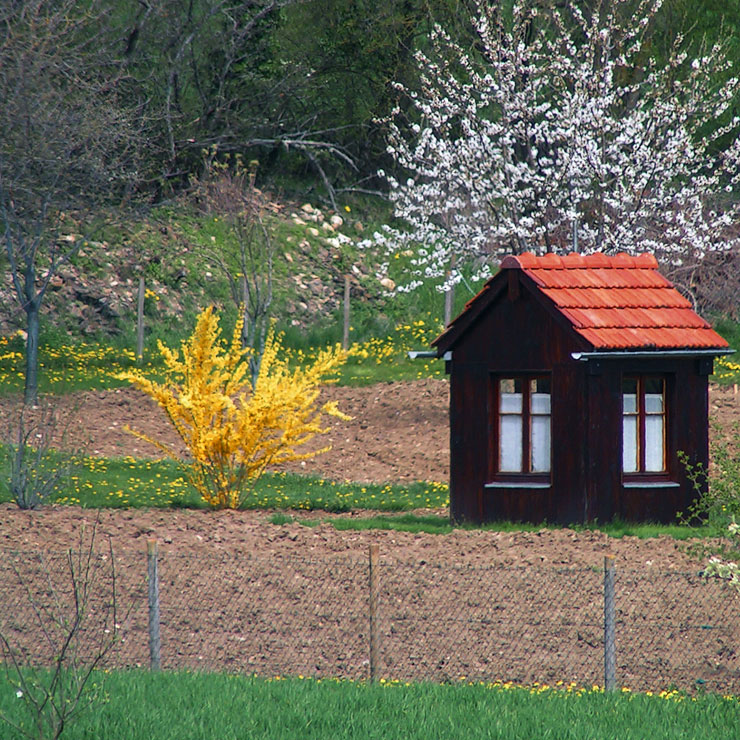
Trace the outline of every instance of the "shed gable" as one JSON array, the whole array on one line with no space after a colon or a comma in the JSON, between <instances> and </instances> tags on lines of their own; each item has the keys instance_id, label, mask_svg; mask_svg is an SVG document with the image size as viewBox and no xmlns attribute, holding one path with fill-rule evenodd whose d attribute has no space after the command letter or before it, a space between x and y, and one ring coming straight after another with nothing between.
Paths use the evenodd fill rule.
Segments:
<instances>
[{"instance_id":1,"label":"shed gable","mask_svg":"<svg viewBox=\"0 0 740 740\"><path fill-rule=\"evenodd\" d=\"M433 343L440 355L452 348L471 325L476 317L490 305L505 283L509 270L519 270L531 280L539 293L565 318L572 329L595 350L719 349L728 347L728 343L712 329L710 325L693 311L691 304L658 270L658 263L652 255L644 254L634 257L624 254L610 256L598 253L589 255L572 254L565 256L550 254L540 257L527 253L506 257L501 264L501 271L488 281L480 293L467 304L465 309Z\"/></svg>"}]
</instances>

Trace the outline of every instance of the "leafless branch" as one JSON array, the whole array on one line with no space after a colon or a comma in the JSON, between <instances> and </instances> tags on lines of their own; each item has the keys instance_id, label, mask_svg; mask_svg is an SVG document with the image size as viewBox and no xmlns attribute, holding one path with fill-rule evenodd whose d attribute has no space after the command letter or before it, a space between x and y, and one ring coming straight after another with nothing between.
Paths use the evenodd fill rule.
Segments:
<instances>
[{"instance_id":1,"label":"leafless branch","mask_svg":"<svg viewBox=\"0 0 740 740\"><path fill-rule=\"evenodd\" d=\"M0 718L30 740L60 737L66 726L95 701L96 693L90 680L117 642L119 629L116 570L112 546L109 538L107 558L101 556L96 547L99 517L95 520L89 535L83 526L80 530L76 549L69 550L65 555L66 584L60 589L55 582L56 573L51 562L40 555L35 558L37 569L13 562L12 567L23 590L38 631L46 637L48 661L43 668L35 668L27 663L20 645L16 644L7 625L0 626L0 642L7 678L17 690L17 695L33 718L33 726L29 728L6 714L0 714ZM101 593L101 588L110 595L96 608L91 599ZM46 587L39 590L34 579L43 576ZM107 573L107 583L101 583L101 578ZM96 622L88 624L94 615Z\"/></svg>"}]
</instances>

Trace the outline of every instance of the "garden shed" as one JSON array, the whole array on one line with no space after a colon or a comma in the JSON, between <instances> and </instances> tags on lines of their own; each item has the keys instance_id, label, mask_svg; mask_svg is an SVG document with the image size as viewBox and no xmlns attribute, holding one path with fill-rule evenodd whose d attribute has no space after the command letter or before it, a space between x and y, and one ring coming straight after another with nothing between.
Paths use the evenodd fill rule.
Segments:
<instances>
[{"instance_id":1,"label":"garden shed","mask_svg":"<svg viewBox=\"0 0 740 740\"><path fill-rule=\"evenodd\" d=\"M450 380L450 495L452 520L480 522L498 520L568 523L613 520L671 522L697 495L678 454L683 451L693 463L708 463L708 380L715 356L729 353L728 345L659 271L654 255L524 255L505 257L500 269L433 343L438 357L445 357Z\"/></svg>"}]
</instances>

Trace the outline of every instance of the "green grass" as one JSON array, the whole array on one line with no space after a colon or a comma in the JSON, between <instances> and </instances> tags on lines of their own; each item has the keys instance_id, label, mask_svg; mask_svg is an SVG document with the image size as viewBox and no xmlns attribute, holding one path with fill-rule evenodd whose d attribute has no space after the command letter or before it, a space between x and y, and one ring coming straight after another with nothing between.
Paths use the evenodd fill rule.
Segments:
<instances>
[{"instance_id":1,"label":"green grass","mask_svg":"<svg viewBox=\"0 0 740 740\"><path fill-rule=\"evenodd\" d=\"M348 482L336 482L315 476L278 472L265 474L257 483L252 494L245 499L242 509L278 510L270 520L274 525L284 525L295 521L308 526L316 526L317 520L304 520L290 512L319 510L331 513L365 510L384 512L407 512L412 509L445 507L449 505L449 490L446 482L417 482L409 484L359 484ZM87 508L206 508L187 480L186 467L174 461L141 459L131 457L113 458L86 457L75 460L69 477L62 480L49 502L77 505ZM327 522L339 530L390 530L447 534L457 528L493 531L537 531L543 528L557 529L557 525L497 522L480 525L452 525L446 516L403 513L395 515L360 516L349 518L327 518ZM711 528L614 521L573 526L576 531L598 530L616 538L631 536L643 539L665 535L679 540L714 536ZM10 501L4 470L7 461L0 454L0 501Z\"/></svg>"},{"instance_id":2,"label":"green grass","mask_svg":"<svg viewBox=\"0 0 740 740\"><path fill-rule=\"evenodd\" d=\"M678 524L632 523L618 520L606 523L593 522L583 525L574 525L573 528L577 531L598 531L606 533L612 538L634 537L645 539L661 536L668 536L678 540L683 540L698 537L708 537L713 536L713 532L709 527L699 526L689 526Z\"/></svg>"},{"instance_id":3,"label":"green grass","mask_svg":"<svg viewBox=\"0 0 740 740\"><path fill-rule=\"evenodd\" d=\"M716 382L721 385L740 383L740 362L737 355L730 355L725 357L719 357L715 360L714 367L714 372L712 379Z\"/></svg>"},{"instance_id":4,"label":"green grass","mask_svg":"<svg viewBox=\"0 0 740 740\"><path fill-rule=\"evenodd\" d=\"M727 340L731 347L736 350L735 354L719 357L715 361L713 380L720 384L740 383L740 357L736 351L740 351L740 322L736 322L726 318L719 318L714 324L714 328L721 336Z\"/></svg>"},{"instance_id":5,"label":"green grass","mask_svg":"<svg viewBox=\"0 0 740 740\"><path fill-rule=\"evenodd\" d=\"M88 508L153 507L174 507L203 508L204 504L187 480L185 467L175 461L138 459L133 457L111 458L84 457L76 460L71 475L60 483L51 500L56 503L81 505ZM401 511L424 507L433 508L448 505L448 487L446 483L419 482L408 485L339 483L313 476L280 472L265 474L256 484L253 492L245 499L243 508L312 510L317 509L338 513L365 507L382 511ZM0 468L0 501L10 500L4 468ZM8 464L0 455L0 465Z\"/></svg>"},{"instance_id":6,"label":"green grass","mask_svg":"<svg viewBox=\"0 0 740 740\"><path fill-rule=\"evenodd\" d=\"M452 524L447 516L430 514L418 515L410 513L394 515L360 516L349 518L336 518L328 517L322 521L341 531L389 530L445 535L457 529L502 532L532 532L544 529L558 530L563 528L555 525L522 523L503 521L486 523L481 525L467 524ZM713 532L710 528L673 525L630 523L617 521L608 523L570 526L574 531L599 531L617 539L628 536L646 539L662 536L667 536L677 540L683 540L713 536ZM278 512L269 519L271 523L278 526L294 523L312 527L319 523L316 519L306 520L286 512Z\"/></svg>"},{"instance_id":7,"label":"green grass","mask_svg":"<svg viewBox=\"0 0 740 740\"><path fill-rule=\"evenodd\" d=\"M721 336L727 340L731 347L736 350L740 350L740 322L734 321L728 318L720 317L714 323L714 328Z\"/></svg>"},{"instance_id":8,"label":"green grass","mask_svg":"<svg viewBox=\"0 0 740 740\"><path fill-rule=\"evenodd\" d=\"M116 373L136 365L134 351L110 345L81 342L62 344L41 343L39 353L39 389L41 393L65 393L73 391L117 387L123 384L112 376ZM0 337L0 392L4 395L19 393L24 387L24 354L23 341L19 336L9 337ZM146 367L154 372L154 365L148 359Z\"/></svg>"},{"instance_id":9,"label":"green grass","mask_svg":"<svg viewBox=\"0 0 740 740\"><path fill-rule=\"evenodd\" d=\"M391 325L384 334L355 341L355 332L351 334L351 351L347 362L338 375L339 385L357 385L432 377L444 378L444 363L439 360L408 360L408 350L428 349L431 341L442 331L441 323L429 313L412 320ZM115 378L116 373L137 366L134 351L118 343L107 344L94 341L59 343L53 335L40 345L40 377L39 388L42 393L60 394L78 391L121 387L125 383ZM17 336L0 338L0 393L7 395L22 392L24 375L23 340ZM296 333L287 333L284 343L287 358L294 363L300 363L316 354L317 345L305 346ZM143 369L154 378L160 377L163 369L162 360L152 341L145 352ZM224 336L229 336L232 325L225 319L222 330ZM171 337L166 343L173 348L179 347L180 338Z\"/></svg>"},{"instance_id":10,"label":"green grass","mask_svg":"<svg viewBox=\"0 0 740 740\"><path fill-rule=\"evenodd\" d=\"M709 740L735 740L740 732L740 705L737 700L711 695L687 697L672 691L654 696L621 692L608 696L598 689L520 687L507 684L470 685L463 681L452 685L348 682L330 679L271 679L215 674L124 672L94 676L95 682L103 680L103 701L95 704L69 727L70 739L114 738L118 740L297 740L340 740L347 737L356 740L428 740L432 738L495 738L499 740L539 740L547 737L568 740L645 740L674 740L678 738ZM0 690L0 709L19 721L23 716L23 705L7 683ZM3 740L18 740L20 735L3 727Z\"/></svg>"}]
</instances>

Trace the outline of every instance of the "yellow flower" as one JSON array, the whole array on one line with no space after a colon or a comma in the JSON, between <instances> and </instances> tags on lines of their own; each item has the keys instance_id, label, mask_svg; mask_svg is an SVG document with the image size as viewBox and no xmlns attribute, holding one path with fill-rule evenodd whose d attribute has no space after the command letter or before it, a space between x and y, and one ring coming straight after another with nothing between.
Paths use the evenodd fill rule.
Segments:
<instances>
[{"instance_id":1,"label":"yellow flower","mask_svg":"<svg viewBox=\"0 0 740 740\"><path fill-rule=\"evenodd\" d=\"M159 343L166 370L165 381L160 384L149 379L139 370L130 370L116 375L140 388L160 405L191 455L190 480L205 502L215 508L238 508L245 493L268 467L295 460L304 460L326 451L327 447L310 452L301 452L297 449L317 435L328 431L321 424L324 414L349 419L332 403L317 406L321 385L332 381L333 374L346 358L346 353L338 348L320 351L312 364L291 371L283 353L280 339L270 330L266 341L257 378L253 383L249 370L250 351L241 348L241 323L237 322L229 344L223 347L217 317L209 307L200 314L193 334L178 353ZM177 454L165 444L137 432L131 432L155 446L167 456L177 459Z\"/></svg>"}]
</instances>

